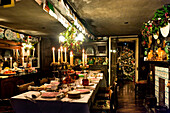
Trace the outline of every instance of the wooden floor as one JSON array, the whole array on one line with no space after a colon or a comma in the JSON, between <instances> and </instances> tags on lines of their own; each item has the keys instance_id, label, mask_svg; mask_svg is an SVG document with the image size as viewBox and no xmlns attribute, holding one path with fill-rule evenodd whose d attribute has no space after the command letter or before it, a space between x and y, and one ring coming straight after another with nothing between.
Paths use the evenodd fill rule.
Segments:
<instances>
[{"instance_id":1,"label":"wooden floor","mask_svg":"<svg viewBox=\"0 0 170 113\"><path fill-rule=\"evenodd\" d=\"M143 105L143 99L136 99L135 101L135 89L134 91L135 86L133 82L125 82L123 83L121 82L119 83L118 84L117 92L118 96L118 107L116 113L147 113L147 112L144 106Z\"/></svg>"}]
</instances>

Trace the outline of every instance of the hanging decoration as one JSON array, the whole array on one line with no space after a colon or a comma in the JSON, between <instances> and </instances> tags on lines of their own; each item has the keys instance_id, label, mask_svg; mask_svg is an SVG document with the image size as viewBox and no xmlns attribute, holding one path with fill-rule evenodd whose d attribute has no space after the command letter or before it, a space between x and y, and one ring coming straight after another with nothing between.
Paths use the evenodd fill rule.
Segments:
<instances>
[{"instance_id":1,"label":"hanging decoration","mask_svg":"<svg viewBox=\"0 0 170 113\"><path fill-rule=\"evenodd\" d=\"M125 75L127 79L133 80L133 79L135 72L135 64L134 53L132 49L131 51L128 47L124 47L122 52L120 53L120 57L118 57L118 61L119 65L122 69L123 70L123 74Z\"/></svg>"},{"instance_id":2,"label":"hanging decoration","mask_svg":"<svg viewBox=\"0 0 170 113\"><path fill-rule=\"evenodd\" d=\"M60 34L59 41L63 47L65 47L69 50L77 50L77 52L81 52L81 50L80 46L84 40L85 37L84 36L79 30L77 30L75 26L73 25L75 24L71 25L67 28L67 30L61 33Z\"/></svg>"},{"instance_id":3,"label":"hanging decoration","mask_svg":"<svg viewBox=\"0 0 170 113\"><path fill-rule=\"evenodd\" d=\"M168 6L163 6L163 8L159 9L155 12L154 16L151 21L146 22L143 24L141 32L142 36L142 44L144 47L147 43L148 47L149 48L150 48L150 44L151 44L149 41L150 36L153 36L156 41L159 37L159 30L160 30L163 37L167 37L169 32L168 26L170 25L168 24L170 20L169 21L170 17L170 5L166 5Z\"/></svg>"}]
</instances>

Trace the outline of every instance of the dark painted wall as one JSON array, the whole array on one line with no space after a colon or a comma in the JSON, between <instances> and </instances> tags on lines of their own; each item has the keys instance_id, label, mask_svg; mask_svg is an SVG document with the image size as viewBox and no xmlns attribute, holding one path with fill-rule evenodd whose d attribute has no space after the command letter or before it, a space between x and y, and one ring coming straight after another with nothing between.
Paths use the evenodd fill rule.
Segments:
<instances>
[{"instance_id":1,"label":"dark painted wall","mask_svg":"<svg viewBox=\"0 0 170 113\"><path fill-rule=\"evenodd\" d=\"M41 48L40 46L41 52L41 71L43 76L52 76L51 72L51 68L50 65L52 61L52 47L53 47L57 48L55 50L55 57L57 62L57 50L59 47L60 46L58 36L50 38L45 38L43 37L41 41Z\"/></svg>"}]
</instances>

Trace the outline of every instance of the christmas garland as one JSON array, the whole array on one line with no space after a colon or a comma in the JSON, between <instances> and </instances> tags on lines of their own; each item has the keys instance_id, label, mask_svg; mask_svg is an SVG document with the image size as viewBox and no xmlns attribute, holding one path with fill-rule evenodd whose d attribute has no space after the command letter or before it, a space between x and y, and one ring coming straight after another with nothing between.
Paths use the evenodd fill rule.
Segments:
<instances>
[{"instance_id":1,"label":"christmas garland","mask_svg":"<svg viewBox=\"0 0 170 113\"><path fill-rule=\"evenodd\" d=\"M150 44L153 43L149 41L151 40L150 37L151 36L158 33L160 28L164 27L164 26L168 25L168 22L170 22L170 5L166 5L168 6L163 6L163 8L162 9L158 9L154 14L154 18L153 16L152 21L145 22L142 27L141 31L142 37L142 44L144 47L147 43L148 45L149 43L148 48L150 48Z\"/></svg>"}]
</instances>

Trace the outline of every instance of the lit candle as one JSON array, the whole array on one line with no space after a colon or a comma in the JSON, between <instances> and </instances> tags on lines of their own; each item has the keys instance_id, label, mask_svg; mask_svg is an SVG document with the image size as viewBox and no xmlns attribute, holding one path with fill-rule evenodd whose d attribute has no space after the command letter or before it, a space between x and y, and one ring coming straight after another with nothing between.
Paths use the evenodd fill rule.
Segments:
<instances>
[{"instance_id":1,"label":"lit candle","mask_svg":"<svg viewBox=\"0 0 170 113\"><path fill-rule=\"evenodd\" d=\"M66 47L64 48L65 52L65 64L67 61L67 52Z\"/></svg>"},{"instance_id":2,"label":"lit candle","mask_svg":"<svg viewBox=\"0 0 170 113\"><path fill-rule=\"evenodd\" d=\"M10 57L10 68L12 68L12 57Z\"/></svg>"},{"instance_id":3,"label":"lit candle","mask_svg":"<svg viewBox=\"0 0 170 113\"><path fill-rule=\"evenodd\" d=\"M5 61L7 61L7 58L5 56Z\"/></svg>"},{"instance_id":4,"label":"lit candle","mask_svg":"<svg viewBox=\"0 0 170 113\"><path fill-rule=\"evenodd\" d=\"M82 57L83 67L84 65L84 48L82 51Z\"/></svg>"},{"instance_id":5,"label":"lit candle","mask_svg":"<svg viewBox=\"0 0 170 113\"><path fill-rule=\"evenodd\" d=\"M70 64L72 67L73 63L73 52L71 50L70 55Z\"/></svg>"},{"instance_id":6,"label":"lit candle","mask_svg":"<svg viewBox=\"0 0 170 113\"><path fill-rule=\"evenodd\" d=\"M60 49L58 49L58 64L60 61Z\"/></svg>"},{"instance_id":7,"label":"lit candle","mask_svg":"<svg viewBox=\"0 0 170 113\"><path fill-rule=\"evenodd\" d=\"M53 54L53 64L55 61L55 47L52 48Z\"/></svg>"},{"instance_id":8,"label":"lit candle","mask_svg":"<svg viewBox=\"0 0 170 113\"><path fill-rule=\"evenodd\" d=\"M63 63L63 47L61 45L60 50L61 48L61 63Z\"/></svg>"},{"instance_id":9,"label":"lit candle","mask_svg":"<svg viewBox=\"0 0 170 113\"><path fill-rule=\"evenodd\" d=\"M22 66L24 66L24 57L22 57Z\"/></svg>"},{"instance_id":10,"label":"lit candle","mask_svg":"<svg viewBox=\"0 0 170 113\"><path fill-rule=\"evenodd\" d=\"M34 59L35 49L35 48L33 48L33 57Z\"/></svg>"}]
</instances>

